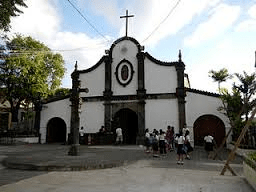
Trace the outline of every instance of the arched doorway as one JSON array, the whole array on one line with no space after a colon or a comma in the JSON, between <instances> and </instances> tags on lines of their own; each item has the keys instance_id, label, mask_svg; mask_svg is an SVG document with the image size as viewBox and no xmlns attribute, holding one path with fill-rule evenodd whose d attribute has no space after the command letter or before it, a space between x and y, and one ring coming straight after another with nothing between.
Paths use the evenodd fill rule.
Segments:
<instances>
[{"instance_id":1,"label":"arched doorway","mask_svg":"<svg viewBox=\"0 0 256 192\"><path fill-rule=\"evenodd\" d=\"M67 129L66 128L66 124L64 120L60 118L56 117L51 119L50 119L47 125L47 143L61 142L65 143L66 141L66 133Z\"/></svg>"},{"instance_id":2,"label":"arched doorway","mask_svg":"<svg viewBox=\"0 0 256 192\"><path fill-rule=\"evenodd\" d=\"M112 128L113 130L111 131L115 132L115 130L119 125L122 129L124 142L124 144L136 144L136 139L138 131L138 118L137 114L133 111L127 108L125 108L120 110L115 114L114 119L114 124Z\"/></svg>"},{"instance_id":3,"label":"arched doorway","mask_svg":"<svg viewBox=\"0 0 256 192\"><path fill-rule=\"evenodd\" d=\"M222 143L222 141L225 136L225 126L222 120L217 117L213 115L203 115L196 120L193 127L194 133L194 137L195 145L203 145L204 143L204 138L207 134L211 134L214 138L218 146Z\"/></svg>"}]
</instances>

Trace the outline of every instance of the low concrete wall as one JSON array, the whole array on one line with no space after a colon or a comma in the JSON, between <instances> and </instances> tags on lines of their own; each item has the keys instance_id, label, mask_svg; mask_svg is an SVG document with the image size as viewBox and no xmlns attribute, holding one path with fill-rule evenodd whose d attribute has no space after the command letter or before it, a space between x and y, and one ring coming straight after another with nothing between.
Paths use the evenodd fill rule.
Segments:
<instances>
[{"instance_id":1,"label":"low concrete wall","mask_svg":"<svg viewBox=\"0 0 256 192\"><path fill-rule=\"evenodd\" d=\"M243 163L243 172L246 179L255 190L256 190L256 166L255 168L256 163L251 161L252 162L248 162L248 160L245 160Z\"/></svg>"},{"instance_id":2,"label":"low concrete wall","mask_svg":"<svg viewBox=\"0 0 256 192\"><path fill-rule=\"evenodd\" d=\"M40 138L36 137L23 137L25 138L22 137L20 138L15 138L15 142L31 143L38 143L38 139Z\"/></svg>"}]
</instances>

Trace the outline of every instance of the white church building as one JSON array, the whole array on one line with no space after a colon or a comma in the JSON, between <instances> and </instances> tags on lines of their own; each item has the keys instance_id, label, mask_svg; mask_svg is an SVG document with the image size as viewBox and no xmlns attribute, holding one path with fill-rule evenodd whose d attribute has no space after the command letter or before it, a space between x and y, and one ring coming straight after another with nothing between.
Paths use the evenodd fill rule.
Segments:
<instances>
[{"instance_id":1,"label":"white church building","mask_svg":"<svg viewBox=\"0 0 256 192\"><path fill-rule=\"evenodd\" d=\"M204 136L209 133L213 135L219 145L230 127L227 117L226 117L216 109L222 104L218 94L197 90L184 86L186 78L185 69L185 65L182 60L181 53L177 56L177 61L171 62L166 62L160 61L146 52L136 39L125 36L115 41L103 57L93 67L83 70L75 70L76 75L71 76L80 82L80 90L88 89L88 92L79 92L80 104L79 114L80 120L79 127L84 127L87 134L92 136L96 134L102 126L105 126L107 135L114 133L118 125L123 129L124 141L125 144L142 144L146 127L151 131L154 129L161 129L165 131L168 125L173 126L176 133L185 126L189 128L192 140L197 145L202 144ZM60 142L66 142L71 131L71 104L70 97L67 97L44 103L41 113L40 123L41 143Z\"/></svg>"}]
</instances>

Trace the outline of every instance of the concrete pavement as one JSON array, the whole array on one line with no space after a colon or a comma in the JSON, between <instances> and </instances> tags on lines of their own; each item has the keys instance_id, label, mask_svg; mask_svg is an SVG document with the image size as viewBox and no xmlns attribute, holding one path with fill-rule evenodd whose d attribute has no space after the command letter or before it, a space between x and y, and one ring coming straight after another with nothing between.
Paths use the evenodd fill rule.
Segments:
<instances>
[{"instance_id":1,"label":"concrete pavement","mask_svg":"<svg viewBox=\"0 0 256 192\"><path fill-rule=\"evenodd\" d=\"M193 155L192 160L185 160L184 165L176 165L176 155L173 151L159 158L153 158L152 154L145 154L142 147L136 146L81 146L81 155L77 157L67 156L69 146L61 145L25 145L23 146L0 146L0 155L8 156L3 160L11 165L11 163L26 165L36 165L39 167L48 167L47 170L54 170L52 167L56 165L55 170L60 170L62 171L43 172L44 174L22 180L15 183L4 185L0 187L0 191L148 191L224 191L244 191L249 192L254 191L246 182L242 172L242 159L238 157L230 166L237 172L238 176L233 176L227 171L224 176L220 176L220 172L224 165L224 161L208 160L205 151L201 148L195 148ZM225 151L220 155L224 158L228 155ZM84 170L80 171L66 171L68 170ZM33 166L25 166L22 168L28 168ZM106 168L105 164L112 168Z\"/></svg>"},{"instance_id":2,"label":"concrete pavement","mask_svg":"<svg viewBox=\"0 0 256 192\"><path fill-rule=\"evenodd\" d=\"M157 168L152 165L150 161L146 160L140 160L136 162L125 166L117 167L110 169L100 169L75 172L51 172L46 174L23 180L13 184L5 185L0 187L0 192L8 192L13 191L24 192L31 191L35 192L40 191L67 192L74 191L78 192L82 191L99 192L127 192L149 192L153 191L184 192L212 192L218 191L247 192L251 192L254 190L245 182L243 177L225 176L220 176L218 171L205 171L186 169L180 167L174 168Z\"/></svg>"}]
</instances>

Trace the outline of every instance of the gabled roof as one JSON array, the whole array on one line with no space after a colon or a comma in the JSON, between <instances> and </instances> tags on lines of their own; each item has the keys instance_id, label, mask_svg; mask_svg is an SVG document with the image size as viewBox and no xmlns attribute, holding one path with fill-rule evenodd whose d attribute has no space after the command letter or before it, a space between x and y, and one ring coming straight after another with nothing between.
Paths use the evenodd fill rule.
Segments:
<instances>
[{"instance_id":1,"label":"gabled roof","mask_svg":"<svg viewBox=\"0 0 256 192\"><path fill-rule=\"evenodd\" d=\"M216 97L220 97L221 95L217 93L215 93L199 90L190 88L186 88L187 93L188 92L195 93L208 96Z\"/></svg>"}]
</instances>

